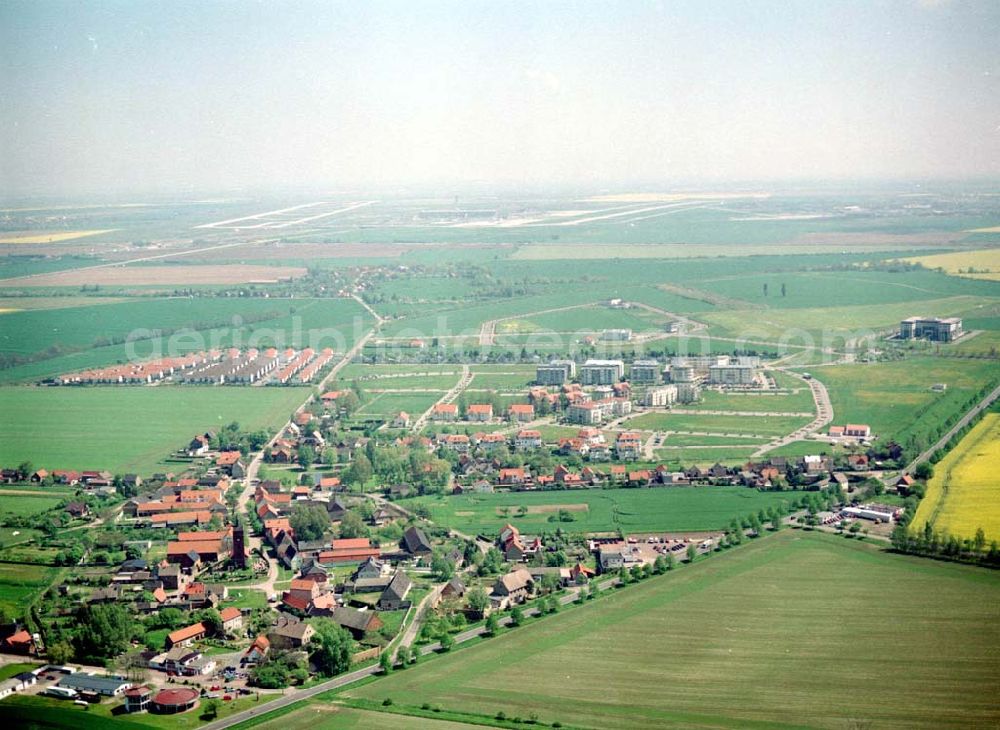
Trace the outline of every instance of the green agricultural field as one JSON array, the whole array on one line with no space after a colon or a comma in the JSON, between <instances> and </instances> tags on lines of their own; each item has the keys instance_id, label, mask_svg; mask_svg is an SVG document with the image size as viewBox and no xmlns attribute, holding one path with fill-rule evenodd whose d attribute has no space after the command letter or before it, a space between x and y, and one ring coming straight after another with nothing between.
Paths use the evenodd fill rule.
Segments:
<instances>
[{"instance_id":1,"label":"green agricultural field","mask_svg":"<svg viewBox=\"0 0 1000 730\"><path fill-rule=\"evenodd\" d=\"M62 501L62 497L21 494L14 496L10 494L4 494L0 499L0 514L7 514L20 517L28 517L46 512L54 508Z\"/></svg>"},{"instance_id":2,"label":"green agricultural field","mask_svg":"<svg viewBox=\"0 0 1000 730\"><path fill-rule=\"evenodd\" d=\"M410 715L340 706L317 700L301 706L290 712L262 722L249 722L236 725L234 730L242 730L253 727L262 730L368 730L374 727L383 730L474 730L483 726L478 722L472 724L430 717L417 717Z\"/></svg>"},{"instance_id":3,"label":"green agricultural field","mask_svg":"<svg viewBox=\"0 0 1000 730\"><path fill-rule=\"evenodd\" d=\"M808 424L812 419L808 417L774 416L751 416L661 413L657 412L641 414L624 422L623 427L639 430L706 432L716 434L740 434L765 437L786 435Z\"/></svg>"},{"instance_id":4,"label":"green agricultural field","mask_svg":"<svg viewBox=\"0 0 1000 730\"><path fill-rule=\"evenodd\" d=\"M722 529L734 517L747 515L780 503L788 503L794 496L787 493L763 492L740 487L673 487L653 489L621 489L577 490L418 497L400 501L408 509L420 504L429 507L432 522L470 534L496 534L508 522L526 532L553 531L558 527L571 532L605 532L621 529L628 532L668 531L683 532ZM573 522L549 522L548 518L558 513L561 508L574 516ZM521 506L527 507L527 513L519 516Z\"/></svg>"},{"instance_id":5,"label":"green agricultural field","mask_svg":"<svg viewBox=\"0 0 1000 730\"><path fill-rule=\"evenodd\" d=\"M831 307L904 304L911 307L917 301L922 312L926 301L959 295L1000 296L1000 286L976 283L973 288L966 287L962 279L933 271L919 270L893 272L874 270L870 271L796 272L762 272L716 278L707 278L691 283L691 287L724 297L747 302L770 310L783 309L814 309L825 304ZM780 295L782 283L786 286L785 296ZM766 283L768 287L766 296L763 289Z\"/></svg>"},{"instance_id":6,"label":"green agricultural field","mask_svg":"<svg viewBox=\"0 0 1000 730\"><path fill-rule=\"evenodd\" d=\"M1 353L32 355L44 351L45 359L0 370L0 382L35 380L75 371L161 355L165 352L186 352L226 346L331 347L340 353L353 345L371 326L371 316L356 302L349 299L315 299L287 300L275 299L175 298L171 299L143 299L99 306L19 312L3 316L4 332L12 345ZM128 344L108 344L131 336L136 340ZM23 342L16 337L26 330L32 330ZM88 313L81 323L77 323L77 312ZM163 337L151 339L154 330L162 332Z\"/></svg>"},{"instance_id":7,"label":"green agricultural field","mask_svg":"<svg viewBox=\"0 0 1000 730\"><path fill-rule=\"evenodd\" d=\"M194 434L235 421L247 429L278 429L306 397L309 390L298 388L208 387L198 386L64 388L0 387L0 410L8 416L0 421L0 463L18 463L27 460L49 469L105 469L118 473L130 471L146 474L169 467L163 462L172 452L185 446Z\"/></svg>"},{"instance_id":8,"label":"green agricultural field","mask_svg":"<svg viewBox=\"0 0 1000 730\"><path fill-rule=\"evenodd\" d=\"M897 327L900 320L911 315L915 307L928 316L951 316L967 311L982 302L982 298L968 295L958 295L942 298L921 300L918 305L912 302L779 309L719 311L700 316L712 325L711 334L715 335L783 342L793 345L828 346L841 347L846 339L851 339Z\"/></svg>"},{"instance_id":9,"label":"green agricultural field","mask_svg":"<svg viewBox=\"0 0 1000 730\"><path fill-rule=\"evenodd\" d=\"M634 310L616 309L605 306L592 306L530 316L527 321L531 322L539 330L578 332L593 332L605 329L616 329L620 328L631 329L637 332L661 330L669 320L661 315L653 315L646 310L638 309Z\"/></svg>"},{"instance_id":10,"label":"green agricultural field","mask_svg":"<svg viewBox=\"0 0 1000 730\"><path fill-rule=\"evenodd\" d=\"M6 611L8 615L21 615L27 606L33 602L35 598L51 584L59 573L59 569L40 565L33 565L17 563L0 563L0 609Z\"/></svg>"},{"instance_id":11,"label":"green agricultural field","mask_svg":"<svg viewBox=\"0 0 1000 730\"><path fill-rule=\"evenodd\" d=\"M574 608L379 680L344 691L345 696L377 701L390 696L397 711L427 702L444 710L480 714L486 724L501 709L509 717L536 714L541 722L592 728L674 727L679 728L934 728L994 727L1000 722L1000 707L992 699L1000 679L1000 575L989 571L882 553L877 547L830 535L787 530Z\"/></svg>"},{"instance_id":12,"label":"green agricultural field","mask_svg":"<svg viewBox=\"0 0 1000 730\"><path fill-rule=\"evenodd\" d=\"M924 357L913 357L900 361L862 365L840 365L816 369L813 374L827 386L833 407L835 423L868 423L882 442L893 439L906 447L912 436L919 439L936 437L945 420L964 412L970 399L988 383L997 381L1000 372L995 361ZM931 392L930 386L937 383L945 383L948 387L944 393Z\"/></svg>"},{"instance_id":13,"label":"green agricultural field","mask_svg":"<svg viewBox=\"0 0 1000 730\"><path fill-rule=\"evenodd\" d=\"M108 304L92 304L84 302L77 307L17 312L4 316L4 328L0 336L0 351L26 354L39 352L54 345L67 346L95 346L113 337L126 337L135 330L172 329L184 327L203 329L209 327L232 326L232 317L276 319L290 314L296 303L290 300L203 298L180 298L164 299L147 298Z\"/></svg>"}]
</instances>

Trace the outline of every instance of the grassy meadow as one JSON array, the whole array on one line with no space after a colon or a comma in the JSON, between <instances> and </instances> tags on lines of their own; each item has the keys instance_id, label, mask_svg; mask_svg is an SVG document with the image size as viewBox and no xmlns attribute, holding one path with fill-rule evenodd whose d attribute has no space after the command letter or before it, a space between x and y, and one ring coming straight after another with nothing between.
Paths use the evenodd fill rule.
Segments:
<instances>
[{"instance_id":1,"label":"grassy meadow","mask_svg":"<svg viewBox=\"0 0 1000 730\"><path fill-rule=\"evenodd\" d=\"M882 442L894 439L905 446L911 436L922 438L937 436L944 420L965 410L968 401L986 385L1000 377L1000 372L995 361L923 357L911 357L904 360L860 365L838 365L813 370L814 375L827 386L834 412L834 423L858 423L869 424ZM948 387L944 393L931 392L930 387L937 383L945 383Z\"/></svg>"},{"instance_id":2,"label":"grassy meadow","mask_svg":"<svg viewBox=\"0 0 1000 730\"><path fill-rule=\"evenodd\" d=\"M625 422L624 427L630 429L660 431L683 431L742 434L765 437L782 436L808 424L812 417L780 416L750 416L652 412L639 415Z\"/></svg>"},{"instance_id":3,"label":"grassy meadow","mask_svg":"<svg viewBox=\"0 0 1000 730\"><path fill-rule=\"evenodd\" d=\"M193 435L236 421L249 430L260 428L275 429L283 424L309 392L302 388L272 388L188 386L134 387L9 387L0 387L0 410L7 416L0 421L0 463L16 464L29 459L35 466L50 469L105 469L117 473L132 471L144 474L171 467L163 462L171 453L187 444Z\"/></svg>"},{"instance_id":4,"label":"grassy meadow","mask_svg":"<svg viewBox=\"0 0 1000 730\"><path fill-rule=\"evenodd\" d=\"M59 569L42 565L18 563L0 563L0 608L10 615L17 616L22 614L27 606L37 598L56 578L59 573Z\"/></svg>"},{"instance_id":5,"label":"grassy meadow","mask_svg":"<svg viewBox=\"0 0 1000 730\"><path fill-rule=\"evenodd\" d=\"M392 699L396 710L428 702L444 710L481 714L485 725L501 709L508 717L537 715L541 722L591 728L675 727L680 728L820 728L871 727L896 729L988 727L1000 723L1000 707L992 700L1000 674L1000 575L985 570L881 553L871 545L826 535L788 530L602 598L586 606L532 622L493 639L344 692L348 698Z\"/></svg>"},{"instance_id":6,"label":"grassy meadow","mask_svg":"<svg viewBox=\"0 0 1000 730\"><path fill-rule=\"evenodd\" d=\"M988 540L1000 540L1000 484L995 471L1000 463L1000 413L987 413L935 467L934 477L927 483L927 490L911 523L919 531L929 521L935 529L962 538L974 537L977 528L982 528Z\"/></svg>"},{"instance_id":7,"label":"grassy meadow","mask_svg":"<svg viewBox=\"0 0 1000 730\"><path fill-rule=\"evenodd\" d=\"M621 529L627 532L683 532L722 529L734 517L743 516L790 500L788 493L762 492L740 487L672 487L655 489L611 489L426 496L402 500L401 504L411 509L420 503L428 508L433 522L471 534L496 534L508 522L526 532L553 531L558 527L571 532L606 532ZM549 522L548 518L558 513L561 508L574 516L573 522ZM524 515L518 514L522 506L528 510Z\"/></svg>"}]
</instances>

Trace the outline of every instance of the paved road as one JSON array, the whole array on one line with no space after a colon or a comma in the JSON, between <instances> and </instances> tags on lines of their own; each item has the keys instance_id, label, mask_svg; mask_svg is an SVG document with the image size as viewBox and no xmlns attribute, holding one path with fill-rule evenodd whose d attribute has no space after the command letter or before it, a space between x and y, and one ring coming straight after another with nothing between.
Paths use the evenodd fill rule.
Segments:
<instances>
[{"instance_id":1,"label":"paved road","mask_svg":"<svg viewBox=\"0 0 1000 730\"><path fill-rule=\"evenodd\" d=\"M237 713L229 717L200 726L200 730L221 730L253 718L310 698L327 691L340 688L376 674L381 670L377 664L341 675L307 689L295 691L277 700L256 708ZM454 640L456 644L468 641L485 633L485 627L475 627L454 635ZM579 589L573 588L559 598L561 604L565 605L575 600ZM426 655L441 649L437 642L423 646L419 650L420 655ZM535 608L524 609L525 616L535 616L540 612ZM617 578L610 578L601 585L602 590L617 582ZM509 626L510 617L506 616L499 619L500 626Z\"/></svg>"},{"instance_id":2,"label":"paved road","mask_svg":"<svg viewBox=\"0 0 1000 730\"><path fill-rule=\"evenodd\" d=\"M966 426L980 413L987 408L1000 397L1000 385L975 405L947 432L929 448L920 454L903 469L903 473L909 474L921 462L928 461L934 452L944 447L954 436L960 430Z\"/></svg>"},{"instance_id":3,"label":"paved road","mask_svg":"<svg viewBox=\"0 0 1000 730\"><path fill-rule=\"evenodd\" d=\"M455 401L460 394L472 381L474 374L472 373L468 364L462 365L462 375L459 381L437 401L418 417L411 427L412 433L419 433L427 423L435 407L439 404L449 404Z\"/></svg>"},{"instance_id":4,"label":"paved road","mask_svg":"<svg viewBox=\"0 0 1000 730\"><path fill-rule=\"evenodd\" d=\"M754 457L763 455L767 452L795 441L807 438L829 424L833 419L834 414L828 391L823 383L813 377L807 379L800 374L782 367L774 369L800 379L809 386L816 409L816 417L806 426L769 443L756 450L752 455Z\"/></svg>"}]
</instances>

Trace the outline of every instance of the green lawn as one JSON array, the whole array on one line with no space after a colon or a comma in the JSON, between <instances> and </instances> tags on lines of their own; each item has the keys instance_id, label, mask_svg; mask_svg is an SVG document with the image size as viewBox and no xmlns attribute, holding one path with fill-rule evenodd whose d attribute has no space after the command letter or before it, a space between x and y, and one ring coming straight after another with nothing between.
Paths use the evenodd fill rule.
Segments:
<instances>
[{"instance_id":1,"label":"green lawn","mask_svg":"<svg viewBox=\"0 0 1000 730\"><path fill-rule=\"evenodd\" d=\"M193 435L235 421L248 429L280 427L308 394L307 389L293 388L210 387L193 386L109 387L0 387L0 410L6 417L0 420L0 463L15 464L27 460L47 469L107 469L113 472L135 471L144 474L169 467L162 462L174 451L186 445Z\"/></svg>"},{"instance_id":2,"label":"green lawn","mask_svg":"<svg viewBox=\"0 0 1000 730\"><path fill-rule=\"evenodd\" d=\"M672 488L581 490L485 494L411 498L400 503L409 508L423 503L429 508L433 522L471 534L479 533L496 534L508 521L525 532L552 531L559 527L570 532L602 532L620 529L635 532L658 531L693 531L721 529L732 519L792 499L788 493L764 492L738 487L670 487ZM573 522L549 522L547 517L558 513L559 508L568 509L574 517ZM518 508L523 505L529 509L527 514L518 517Z\"/></svg>"},{"instance_id":3,"label":"green lawn","mask_svg":"<svg viewBox=\"0 0 1000 730\"><path fill-rule=\"evenodd\" d=\"M11 663L0 666L0 681L11 678L20 673L30 671L31 671L40 665L37 664L27 663Z\"/></svg>"},{"instance_id":4,"label":"green lawn","mask_svg":"<svg viewBox=\"0 0 1000 730\"><path fill-rule=\"evenodd\" d=\"M229 594L229 600L225 602L225 605L230 605L239 608L267 608L267 597L263 591L254 589L248 589L230 588L228 592Z\"/></svg>"},{"instance_id":5,"label":"green lawn","mask_svg":"<svg viewBox=\"0 0 1000 730\"><path fill-rule=\"evenodd\" d=\"M510 717L537 714L541 722L605 728L666 727L689 728L949 728L992 727L1000 723L1000 707L993 699L1000 676L1000 575L984 570L880 553L876 547L838 537L789 530L605 597L579 610L568 611L343 693L350 697L393 700L395 709L429 704L491 718L501 709Z\"/></svg>"}]
</instances>

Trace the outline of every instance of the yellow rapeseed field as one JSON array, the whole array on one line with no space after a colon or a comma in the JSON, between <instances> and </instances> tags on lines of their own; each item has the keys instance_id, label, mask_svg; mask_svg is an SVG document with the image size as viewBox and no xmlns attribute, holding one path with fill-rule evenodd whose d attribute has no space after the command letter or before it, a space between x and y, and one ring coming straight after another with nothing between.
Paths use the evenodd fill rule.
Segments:
<instances>
[{"instance_id":1,"label":"yellow rapeseed field","mask_svg":"<svg viewBox=\"0 0 1000 730\"><path fill-rule=\"evenodd\" d=\"M57 243L110 232L116 229L105 229L103 230L91 230L58 232L35 234L16 235L0 236L0 244L34 244Z\"/></svg>"},{"instance_id":2,"label":"yellow rapeseed field","mask_svg":"<svg viewBox=\"0 0 1000 730\"><path fill-rule=\"evenodd\" d=\"M1000 248L956 252L907 258L907 261L918 263L927 268L933 269L940 268L950 274L971 278L1000 281Z\"/></svg>"},{"instance_id":3,"label":"yellow rapeseed field","mask_svg":"<svg viewBox=\"0 0 1000 730\"><path fill-rule=\"evenodd\" d=\"M981 526L988 540L1000 540L1000 420L1000 414L992 413L986 415L935 467L934 477L929 481L927 491L911 523L914 530L922 530L925 523L930 521L935 529L963 538L972 537Z\"/></svg>"}]
</instances>

